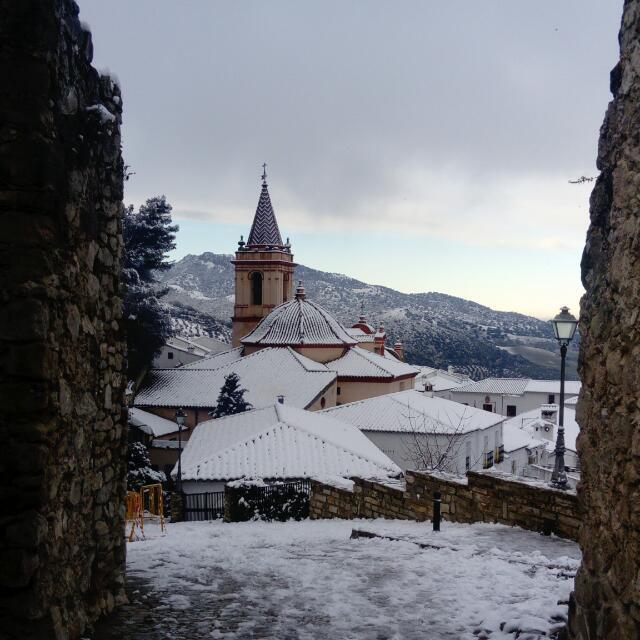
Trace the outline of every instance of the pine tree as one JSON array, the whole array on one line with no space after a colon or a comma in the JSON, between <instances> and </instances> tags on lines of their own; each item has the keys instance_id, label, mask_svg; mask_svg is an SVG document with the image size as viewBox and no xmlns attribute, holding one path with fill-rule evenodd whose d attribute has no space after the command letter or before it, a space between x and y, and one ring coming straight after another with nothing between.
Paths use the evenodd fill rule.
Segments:
<instances>
[{"instance_id":1,"label":"pine tree","mask_svg":"<svg viewBox=\"0 0 640 640\"><path fill-rule=\"evenodd\" d=\"M172 264L166 260L167 253L175 247L175 235L179 226L171 224L171 206L166 200L165 196L150 198L135 212L133 206L127 207L123 221L123 235L125 247L122 278L126 288L124 303L124 316L127 328L128 344L128 364L129 376L134 378L149 365L172 334L170 316L165 306L160 302L160 298L166 294L167 289L158 289L154 276L155 271L168 269Z\"/></svg>"},{"instance_id":2,"label":"pine tree","mask_svg":"<svg viewBox=\"0 0 640 640\"><path fill-rule=\"evenodd\" d=\"M240 380L238 374L231 373L225 377L225 381L220 391L215 408L211 415L216 418L232 415L252 409L252 405L244 400L245 389L240 388Z\"/></svg>"},{"instance_id":3,"label":"pine tree","mask_svg":"<svg viewBox=\"0 0 640 640\"><path fill-rule=\"evenodd\" d=\"M140 442L134 442L129 444L128 451L128 460L127 489L134 491L138 491L142 486L150 484L162 483L166 482L166 477L164 473L160 471L156 471L151 468L151 464L146 447Z\"/></svg>"},{"instance_id":4,"label":"pine tree","mask_svg":"<svg viewBox=\"0 0 640 640\"><path fill-rule=\"evenodd\" d=\"M145 204L141 206L136 214L132 205L127 208L123 222L123 237L125 248L124 269L135 269L143 282L151 283L155 282L153 271L168 269L172 264L166 260L167 253L175 248L175 235L180 227L172 224L171 214L172 208L164 196L157 196L147 200Z\"/></svg>"}]
</instances>

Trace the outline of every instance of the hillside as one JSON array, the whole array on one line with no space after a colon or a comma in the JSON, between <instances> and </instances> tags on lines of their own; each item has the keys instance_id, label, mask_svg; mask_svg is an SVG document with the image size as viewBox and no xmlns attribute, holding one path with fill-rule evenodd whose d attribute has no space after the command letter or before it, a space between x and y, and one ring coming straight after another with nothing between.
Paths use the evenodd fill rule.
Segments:
<instances>
[{"instance_id":1,"label":"hillside","mask_svg":"<svg viewBox=\"0 0 640 640\"><path fill-rule=\"evenodd\" d=\"M522 314L497 311L470 301L439 293L406 294L389 288L365 283L344 275L320 271L300 265L296 270L296 278L303 281L308 296L332 313L348 327L355 322L362 306L371 324L383 323L392 340L400 340L404 343L408 362L444 368L450 365L476 379L491 375L507 377L525 376L536 378L558 377L559 359L550 323ZM198 256L188 255L159 277L170 290L165 300L173 305L172 316L181 318L181 331L199 331L217 336L229 335L230 319L233 310L234 274L230 255L205 253ZM575 359L577 339L572 347L568 377L575 377Z\"/></svg>"}]
</instances>

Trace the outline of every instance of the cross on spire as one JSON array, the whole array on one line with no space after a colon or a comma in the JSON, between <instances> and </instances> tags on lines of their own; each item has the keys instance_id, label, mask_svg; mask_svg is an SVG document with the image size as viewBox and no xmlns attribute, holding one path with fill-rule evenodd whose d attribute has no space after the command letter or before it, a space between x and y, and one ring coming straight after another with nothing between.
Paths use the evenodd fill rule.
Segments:
<instances>
[{"instance_id":1,"label":"cross on spire","mask_svg":"<svg viewBox=\"0 0 640 640\"><path fill-rule=\"evenodd\" d=\"M263 183L266 183L266 176L267 178L266 168L267 164L265 163L264 162L262 166L263 168L263 172L262 177Z\"/></svg>"}]
</instances>

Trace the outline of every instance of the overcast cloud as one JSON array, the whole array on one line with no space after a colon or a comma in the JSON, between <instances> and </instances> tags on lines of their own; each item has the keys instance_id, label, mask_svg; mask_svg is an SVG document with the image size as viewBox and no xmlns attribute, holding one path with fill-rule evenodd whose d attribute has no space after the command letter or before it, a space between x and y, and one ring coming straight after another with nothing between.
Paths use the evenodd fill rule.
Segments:
<instances>
[{"instance_id":1,"label":"overcast cloud","mask_svg":"<svg viewBox=\"0 0 640 640\"><path fill-rule=\"evenodd\" d=\"M126 160L137 173L127 186L127 200L136 203L158 192L167 194L185 231L180 237L179 256L202 248L188 232L190 221L211 221L211 250L231 252L234 247L216 244L224 228L248 228L257 198L260 164L267 160L272 195L283 234L291 236L298 260L317 268L347 271L351 275L406 290L436 289L494 306L549 316L562 299L575 306L580 292L578 263L587 223L590 186L570 185L568 179L594 175L598 131L609 98L608 75L617 58L617 33L623 0L457 1L256 1L80 0L81 16L93 28L97 66L108 67L119 77L125 98L124 147ZM390 231L397 240L388 259L402 259L402 237L447 242L449 260L464 265L470 247L483 247L487 262L505 260L502 249L526 249L526 263L511 259L508 267L522 275L516 288L488 286L482 273L471 274L477 281L465 289L456 278L418 278L397 268L381 270L377 256L365 256ZM532 257L563 272L554 294L538 299L524 292L521 282L547 276L532 268ZM320 230L324 237L352 235L353 259L314 246L308 234Z\"/></svg>"}]
</instances>

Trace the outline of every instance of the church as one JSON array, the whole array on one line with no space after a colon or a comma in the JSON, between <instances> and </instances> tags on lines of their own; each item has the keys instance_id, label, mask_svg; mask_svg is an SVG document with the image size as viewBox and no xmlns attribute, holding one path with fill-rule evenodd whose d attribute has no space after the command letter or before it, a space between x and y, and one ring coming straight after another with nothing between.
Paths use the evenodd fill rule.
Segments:
<instances>
[{"instance_id":1,"label":"church","mask_svg":"<svg viewBox=\"0 0 640 640\"><path fill-rule=\"evenodd\" d=\"M271 201L266 176L263 171L261 190L253 222L246 243L241 237L233 262L235 273L235 298L232 322L232 349L177 368L151 370L136 396L135 406L170 420L178 407L185 409L189 428L208 419L225 376L235 371L246 390L246 399L256 408L271 404L276 400L310 410L317 410L413 388L418 369L404 362L402 345L398 342L392 349L386 344L387 336L383 326L374 329L362 313L353 327L345 327L325 309L307 297L302 282L295 283L295 264L290 241L283 242Z\"/></svg>"}]
</instances>

